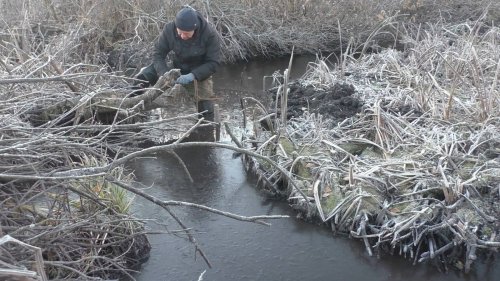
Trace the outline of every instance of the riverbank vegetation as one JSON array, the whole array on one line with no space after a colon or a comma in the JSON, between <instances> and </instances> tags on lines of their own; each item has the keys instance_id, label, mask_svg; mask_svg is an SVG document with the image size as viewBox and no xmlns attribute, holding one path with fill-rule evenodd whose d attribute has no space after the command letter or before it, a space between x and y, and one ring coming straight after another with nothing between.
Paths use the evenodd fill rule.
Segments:
<instances>
[{"instance_id":1,"label":"riverbank vegetation","mask_svg":"<svg viewBox=\"0 0 500 281\"><path fill-rule=\"evenodd\" d=\"M274 126L279 135L271 136L258 149L292 172L288 181L293 187L286 193L295 204L310 209L309 216L317 216L340 231L362 238L370 251L395 246L416 259L445 258L451 249L459 249L453 256L468 270L478 248L498 248L497 232L498 188L498 115L499 38L497 24L500 14L497 1L391 1L387 0L323 1L216 0L192 2L219 31L225 61L229 62L261 56L284 56L291 52L320 54L341 53L340 62L333 71L320 59L301 83L316 90L342 83L352 85L363 107L359 114L336 124L308 113ZM131 96L130 76L149 61L152 43L166 21L171 20L183 1L57 1L0 0L0 210L0 272L39 279L110 278L129 274L147 255L148 244L141 222L126 213L130 202L122 189L147 197L131 185L132 176L121 168L128 159L151 152L137 146L153 136L186 138L186 127L178 127L178 120L197 120L195 115L152 121L148 119L147 105L161 94L154 91L141 98ZM187 206L187 202L162 202L149 198L176 218L169 206ZM279 169L261 179L274 183L287 170ZM242 220L262 222L266 217L234 217ZM178 221L192 243L197 245L188 228ZM177 144L158 148L173 151ZM382 49L389 46L402 50ZM164 82L163 90L171 87ZM219 210L204 209L221 214Z\"/></svg>"},{"instance_id":2,"label":"riverbank vegetation","mask_svg":"<svg viewBox=\"0 0 500 281\"><path fill-rule=\"evenodd\" d=\"M261 114L261 121L271 130L257 131L259 151L290 171L286 176L261 161L251 161L250 169L259 175L262 185L271 193L286 197L304 218L328 224L334 233L345 233L364 242L368 255L398 254L417 263L429 261L444 270L455 268L469 272L475 259L493 257L500 246L498 234L500 230L500 88L498 83L500 78L499 27L486 25L481 18L473 22L458 24L429 23L427 29L412 25L400 38L401 50L385 49L380 52L356 57L349 53L342 54L340 63L331 69L323 58L311 65L302 79L291 84L283 83L269 92L276 98L276 108Z\"/></svg>"},{"instance_id":3,"label":"riverbank vegetation","mask_svg":"<svg viewBox=\"0 0 500 281\"><path fill-rule=\"evenodd\" d=\"M371 49L395 44L394 32L404 28L403 23L415 23L438 22L457 23L478 18L486 11L484 22L491 24L498 22L500 15L500 8L496 1L481 0L475 1L453 0L426 1L408 0L355 0L351 1L321 0L300 1L296 0L245 0L235 1L218 0L209 2L193 1L192 6L198 9L219 31L223 48L222 54L226 63L264 56L281 56L290 54L293 47L296 54L323 52L327 54L338 51L350 43L357 45L367 43ZM16 45L21 53L45 50L49 43L60 44L71 43L71 47L51 52L57 59L67 55L65 62L95 64L111 63L115 70L142 67L149 61L152 43L166 22L172 19L184 1L163 1L159 0L137 1L120 1L116 0L101 2L86 0L74 2L52 0L48 1L23 1L1 0L3 20L0 24L3 39Z\"/></svg>"}]
</instances>

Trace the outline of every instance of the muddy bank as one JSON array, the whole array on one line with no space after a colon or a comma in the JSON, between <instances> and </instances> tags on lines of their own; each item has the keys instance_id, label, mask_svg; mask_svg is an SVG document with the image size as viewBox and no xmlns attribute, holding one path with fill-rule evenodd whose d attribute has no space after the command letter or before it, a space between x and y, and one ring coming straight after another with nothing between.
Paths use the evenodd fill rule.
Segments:
<instances>
[{"instance_id":1,"label":"muddy bank","mask_svg":"<svg viewBox=\"0 0 500 281\"><path fill-rule=\"evenodd\" d=\"M306 111L310 114L319 114L333 123L340 122L359 113L364 102L355 95L355 90L354 85L337 83L330 87L322 89L315 88L313 85L302 85L300 81L296 81L289 84L289 89L287 109L287 119L296 118L301 117ZM274 88L268 91L268 95L274 98L278 97L278 104L282 101L276 93L279 88ZM276 107L276 101L273 101L272 108Z\"/></svg>"}]
</instances>

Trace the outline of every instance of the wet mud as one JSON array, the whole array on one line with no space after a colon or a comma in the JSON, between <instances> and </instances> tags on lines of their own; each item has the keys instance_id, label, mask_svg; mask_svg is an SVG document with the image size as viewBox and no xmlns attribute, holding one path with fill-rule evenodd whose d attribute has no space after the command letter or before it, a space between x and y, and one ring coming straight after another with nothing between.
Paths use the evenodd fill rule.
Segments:
<instances>
[{"instance_id":1,"label":"wet mud","mask_svg":"<svg viewBox=\"0 0 500 281\"><path fill-rule=\"evenodd\" d=\"M325 89L316 88L312 85L305 85L298 80L292 83L289 90L287 116L288 119L300 117L305 111L316 114L320 114L324 117L330 119L335 123L355 115L361 111L363 103L356 95L355 88L349 84L336 84L329 88ZM269 92L273 97L276 97L277 88L269 89ZM275 101L272 106L274 109ZM278 103L281 101L278 97Z\"/></svg>"}]
</instances>

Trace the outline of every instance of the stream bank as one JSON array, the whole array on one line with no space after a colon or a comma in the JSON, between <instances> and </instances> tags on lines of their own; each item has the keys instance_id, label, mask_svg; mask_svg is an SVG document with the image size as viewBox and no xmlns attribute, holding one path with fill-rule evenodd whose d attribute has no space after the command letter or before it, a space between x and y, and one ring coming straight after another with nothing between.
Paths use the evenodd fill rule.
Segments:
<instances>
[{"instance_id":1,"label":"stream bank","mask_svg":"<svg viewBox=\"0 0 500 281\"><path fill-rule=\"evenodd\" d=\"M441 271L456 270L471 272L475 262L495 256L500 244L499 236L500 226L500 197L499 86L485 81L498 81L499 60L478 61L480 68L491 70L483 72L480 85L472 74L478 65L462 63L463 72L457 73L452 62L467 61L470 45L486 57L498 58L497 45L488 43L499 38L499 29L477 21L476 25L441 26L424 36L412 37L410 33L404 39L408 44L405 50L386 49L378 53L364 55L358 58L350 56L339 67L326 68L320 59L298 83L288 84L285 75L283 84L269 94L278 101L268 110L255 118L268 125L253 129L255 135L244 140L247 145L280 166L280 170L268 160L248 158L250 168L259 178L268 192L286 197L293 207L301 211L305 218L326 223L334 233L343 233L362 241L368 255L382 256L388 253L397 253L415 263L434 263ZM451 37L439 37L441 30L459 30ZM471 37L478 30L482 30L481 36ZM429 46L441 46L429 53ZM492 89L483 93L483 88Z\"/></svg>"}]
</instances>

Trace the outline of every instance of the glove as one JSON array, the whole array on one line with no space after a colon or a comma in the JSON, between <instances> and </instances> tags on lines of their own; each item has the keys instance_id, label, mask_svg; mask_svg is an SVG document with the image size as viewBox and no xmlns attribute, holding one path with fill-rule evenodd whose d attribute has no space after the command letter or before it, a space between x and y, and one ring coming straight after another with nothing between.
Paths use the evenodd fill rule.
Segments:
<instances>
[{"instance_id":1,"label":"glove","mask_svg":"<svg viewBox=\"0 0 500 281\"><path fill-rule=\"evenodd\" d=\"M185 85L190 83L194 81L195 78L193 74L192 73L188 73L190 74L182 75L176 80L176 84L180 84Z\"/></svg>"}]
</instances>

